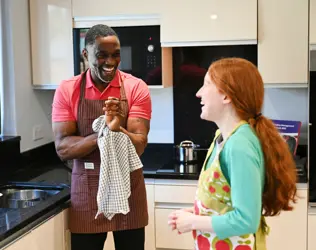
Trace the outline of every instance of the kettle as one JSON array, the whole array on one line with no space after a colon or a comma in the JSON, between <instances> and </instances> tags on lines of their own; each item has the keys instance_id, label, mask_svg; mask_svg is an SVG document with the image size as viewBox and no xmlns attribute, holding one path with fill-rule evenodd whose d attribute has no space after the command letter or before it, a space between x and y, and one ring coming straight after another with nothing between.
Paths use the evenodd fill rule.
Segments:
<instances>
[{"instance_id":1,"label":"kettle","mask_svg":"<svg viewBox=\"0 0 316 250\"><path fill-rule=\"evenodd\" d=\"M185 140L180 143L180 145L178 145L174 148L176 148L176 159L178 162L185 163L194 162L198 160L197 153L197 148L200 146L193 143L193 142L189 140Z\"/></svg>"}]
</instances>

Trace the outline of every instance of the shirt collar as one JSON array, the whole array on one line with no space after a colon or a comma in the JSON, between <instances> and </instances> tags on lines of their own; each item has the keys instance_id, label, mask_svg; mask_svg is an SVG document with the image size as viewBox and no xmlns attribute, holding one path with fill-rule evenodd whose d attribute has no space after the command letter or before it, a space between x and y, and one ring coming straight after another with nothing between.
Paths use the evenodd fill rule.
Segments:
<instances>
[{"instance_id":1,"label":"shirt collar","mask_svg":"<svg viewBox=\"0 0 316 250\"><path fill-rule=\"evenodd\" d=\"M120 85L120 73L118 69L117 70L114 78L109 84L109 86L115 87L119 87ZM86 75L86 89L95 87L95 84L94 86L93 81L91 75L91 71L89 68Z\"/></svg>"}]
</instances>

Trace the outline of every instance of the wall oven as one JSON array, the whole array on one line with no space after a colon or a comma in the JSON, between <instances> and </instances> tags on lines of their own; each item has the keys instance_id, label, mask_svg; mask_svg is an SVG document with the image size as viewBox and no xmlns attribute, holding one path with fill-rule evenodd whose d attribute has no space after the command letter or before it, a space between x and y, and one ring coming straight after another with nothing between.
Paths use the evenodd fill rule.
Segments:
<instances>
[{"instance_id":1,"label":"wall oven","mask_svg":"<svg viewBox=\"0 0 316 250\"><path fill-rule=\"evenodd\" d=\"M119 69L143 80L149 85L162 85L161 64L160 25L153 25L151 26L136 26L116 27L112 27L119 36L121 47L121 62L119 66ZM88 66L82 55L82 51L84 48L84 41L86 33L90 28L73 28L74 54L74 74L77 75L86 70Z\"/></svg>"}]
</instances>

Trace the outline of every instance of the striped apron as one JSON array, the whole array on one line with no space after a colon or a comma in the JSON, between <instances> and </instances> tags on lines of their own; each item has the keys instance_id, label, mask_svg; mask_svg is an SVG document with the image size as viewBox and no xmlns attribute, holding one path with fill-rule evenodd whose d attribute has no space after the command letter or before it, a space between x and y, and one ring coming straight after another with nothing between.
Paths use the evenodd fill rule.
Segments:
<instances>
[{"instance_id":1,"label":"striped apron","mask_svg":"<svg viewBox=\"0 0 316 250\"><path fill-rule=\"evenodd\" d=\"M71 190L71 202L69 218L69 228L72 233L98 233L134 229L145 227L148 223L148 216L146 194L143 172L142 168L131 172L130 180L131 184L131 195L129 199L130 212L126 215L120 214L115 215L110 221L102 215L95 219L97 211L97 194L99 181L100 165L100 155L99 148L83 158L74 160L72 175ZM85 99L86 79L86 72L82 76L80 87L80 96L78 110L77 127L78 135L84 137L94 133L92 129L92 123L95 119L104 114L103 108L105 100L93 100ZM121 105L124 117L121 121L121 126L126 129L128 113L128 105L124 87L124 82L120 74L120 93ZM85 163L94 163L94 169L85 169Z\"/></svg>"}]
</instances>

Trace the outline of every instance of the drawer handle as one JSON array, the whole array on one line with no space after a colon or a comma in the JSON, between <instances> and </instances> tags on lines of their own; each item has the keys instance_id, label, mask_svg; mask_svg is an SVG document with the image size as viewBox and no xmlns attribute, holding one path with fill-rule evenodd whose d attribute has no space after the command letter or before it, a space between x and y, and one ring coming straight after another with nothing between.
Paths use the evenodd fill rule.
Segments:
<instances>
[{"instance_id":1,"label":"drawer handle","mask_svg":"<svg viewBox=\"0 0 316 250\"><path fill-rule=\"evenodd\" d=\"M163 209L177 209L190 208L194 206L193 202L192 204L188 203L182 204L184 203L163 203L157 202L159 203L155 203L155 208L158 209L156 208Z\"/></svg>"}]
</instances>

